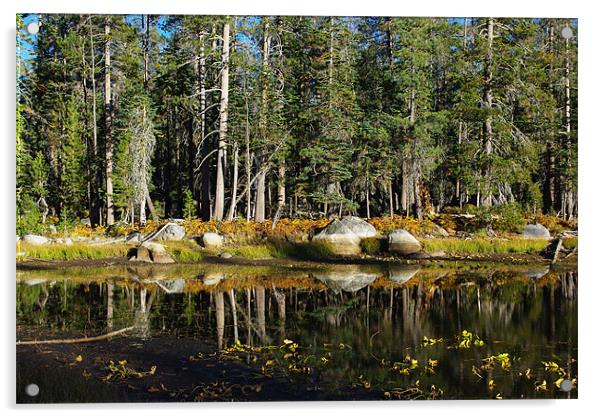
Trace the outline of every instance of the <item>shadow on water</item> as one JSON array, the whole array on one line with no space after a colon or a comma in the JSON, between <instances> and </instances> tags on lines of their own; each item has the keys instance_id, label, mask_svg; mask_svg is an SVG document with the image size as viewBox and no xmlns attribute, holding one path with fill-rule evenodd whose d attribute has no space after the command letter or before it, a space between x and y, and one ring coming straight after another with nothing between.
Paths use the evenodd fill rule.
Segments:
<instances>
[{"instance_id":1,"label":"shadow on water","mask_svg":"<svg viewBox=\"0 0 602 418\"><path fill-rule=\"evenodd\" d=\"M68 338L94 335L133 326L135 331L110 340L80 345L17 346L18 402L78 402L188 400L381 399L416 393L423 395L441 389L434 397L450 399L525 398L576 398L577 389L565 394L556 387L558 376L577 377L577 271L553 272L544 267L462 270L408 266L334 266L308 271L294 269L213 268L175 268L123 267L98 270L18 271L17 294L17 338L22 340ZM135 372L157 366L157 373L143 378L127 376L117 382L105 383L109 362L126 360ZM22 388L30 381L42 382L42 391L37 399L26 396ZM498 356L507 353L510 363L503 363ZM218 391L224 381L233 386ZM207 393L220 392L213 399Z\"/></svg>"}]
</instances>

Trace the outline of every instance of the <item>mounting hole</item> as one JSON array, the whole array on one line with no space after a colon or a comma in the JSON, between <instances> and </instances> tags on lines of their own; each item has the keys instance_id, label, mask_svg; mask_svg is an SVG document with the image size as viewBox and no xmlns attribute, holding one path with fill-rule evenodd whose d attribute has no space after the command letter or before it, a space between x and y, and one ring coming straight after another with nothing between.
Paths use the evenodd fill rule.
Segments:
<instances>
[{"instance_id":1,"label":"mounting hole","mask_svg":"<svg viewBox=\"0 0 602 418\"><path fill-rule=\"evenodd\" d=\"M33 397L37 396L39 394L40 390L39 386L36 384L33 383L26 386L25 391L28 396Z\"/></svg>"},{"instance_id":2,"label":"mounting hole","mask_svg":"<svg viewBox=\"0 0 602 418\"><path fill-rule=\"evenodd\" d=\"M561 36L565 39L571 39L573 36L573 32L571 28L567 26L568 27L564 27L561 31Z\"/></svg>"},{"instance_id":3,"label":"mounting hole","mask_svg":"<svg viewBox=\"0 0 602 418\"><path fill-rule=\"evenodd\" d=\"M29 34L34 35L38 33L39 31L39 24L36 22L30 22L27 26L27 30Z\"/></svg>"},{"instance_id":4,"label":"mounting hole","mask_svg":"<svg viewBox=\"0 0 602 418\"><path fill-rule=\"evenodd\" d=\"M573 385L572 381L568 379L564 379L560 384L560 389L565 392L569 392L572 390L573 386Z\"/></svg>"}]
</instances>

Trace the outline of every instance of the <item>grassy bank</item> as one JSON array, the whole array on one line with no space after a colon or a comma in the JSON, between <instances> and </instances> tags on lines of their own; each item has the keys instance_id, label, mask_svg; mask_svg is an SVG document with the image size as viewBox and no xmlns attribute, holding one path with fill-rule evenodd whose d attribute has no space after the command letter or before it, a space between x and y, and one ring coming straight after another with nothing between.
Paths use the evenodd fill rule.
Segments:
<instances>
[{"instance_id":1,"label":"grassy bank","mask_svg":"<svg viewBox=\"0 0 602 418\"><path fill-rule=\"evenodd\" d=\"M550 241L543 239L535 239L513 238L508 239L498 238L473 238L469 239L451 238L434 239L422 240L423 248L427 252L443 251L450 254L513 254L517 253L530 254L537 254L544 250Z\"/></svg>"},{"instance_id":2,"label":"grassy bank","mask_svg":"<svg viewBox=\"0 0 602 418\"><path fill-rule=\"evenodd\" d=\"M30 245L18 242L16 251L17 255L17 259L23 258L45 260L62 260L66 261L73 260L95 260L126 256L127 252L131 245L122 244L100 245L93 245L82 243L75 243L71 245L58 244L36 245Z\"/></svg>"},{"instance_id":3,"label":"grassy bank","mask_svg":"<svg viewBox=\"0 0 602 418\"><path fill-rule=\"evenodd\" d=\"M189 240L162 243L175 262L188 263L198 263L208 256L215 256L226 252L235 257L252 260L269 259L292 259L313 261L330 260L338 258L326 244L310 242L293 243L288 241L267 239L260 242L229 243L222 248L212 250L201 247L195 241ZM538 255L545 249L549 242L543 239L525 239L520 237L502 238L493 238L475 237L470 239L450 238L438 238L420 239L426 253L444 252L446 256L459 257L473 255L485 256L490 255L517 254ZM31 245L20 243L17 247L17 260L27 259L68 261L79 260L97 260L113 258L125 258L133 245L124 244L94 245L83 243L68 245L61 244ZM386 239L371 238L363 240L361 244L362 252L357 258L367 255L376 256L392 256L387 251ZM574 248L577 244L576 240L565 242L565 248Z\"/></svg>"}]
</instances>

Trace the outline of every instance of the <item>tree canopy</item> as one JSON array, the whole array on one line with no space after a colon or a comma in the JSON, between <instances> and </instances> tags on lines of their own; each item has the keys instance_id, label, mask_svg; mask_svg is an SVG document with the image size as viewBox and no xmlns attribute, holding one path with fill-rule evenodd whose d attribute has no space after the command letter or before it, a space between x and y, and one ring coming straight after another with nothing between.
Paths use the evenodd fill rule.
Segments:
<instances>
[{"instance_id":1,"label":"tree canopy","mask_svg":"<svg viewBox=\"0 0 602 418\"><path fill-rule=\"evenodd\" d=\"M55 15L17 15L17 219L20 230L50 214L66 220L89 217L93 224L109 224L117 220L145 222L148 212L154 217L246 218L260 221L285 217L324 217L354 214L365 217L398 214L422 218L447 207L511 205L570 218L578 214L577 189L577 21L560 19L253 16ZM41 29L35 36L27 33L24 22L38 20ZM564 38L562 28L572 28L573 37Z\"/></svg>"}]
</instances>

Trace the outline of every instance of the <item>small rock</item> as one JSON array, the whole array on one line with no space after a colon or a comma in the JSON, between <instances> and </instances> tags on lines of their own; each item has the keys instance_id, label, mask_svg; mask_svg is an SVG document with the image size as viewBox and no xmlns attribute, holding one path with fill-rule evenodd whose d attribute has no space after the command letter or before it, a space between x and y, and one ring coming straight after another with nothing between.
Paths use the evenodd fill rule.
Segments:
<instances>
[{"instance_id":1,"label":"small rock","mask_svg":"<svg viewBox=\"0 0 602 418\"><path fill-rule=\"evenodd\" d=\"M90 227L91 227L91 220L88 218L82 218L81 220L80 218L80 223L83 225Z\"/></svg>"},{"instance_id":2,"label":"small rock","mask_svg":"<svg viewBox=\"0 0 602 418\"><path fill-rule=\"evenodd\" d=\"M49 239L43 236L32 234L27 234L23 236L23 240L26 244L37 245L41 245L49 243Z\"/></svg>"},{"instance_id":3,"label":"small rock","mask_svg":"<svg viewBox=\"0 0 602 418\"><path fill-rule=\"evenodd\" d=\"M417 274L421 267L409 266L394 266L389 269L389 279L397 283L404 283L408 281Z\"/></svg>"},{"instance_id":4,"label":"small rock","mask_svg":"<svg viewBox=\"0 0 602 418\"><path fill-rule=\"evenodd\" d=\"M226 252L222 253L218 256L221 258L227 259L232 258L232 255L230 253Z\"/></svg>"},{"instance_id":5,"label":"small rock","mask_svg":"<svg viewBox=\"0 0 602 418\"><path fill-rule=\"evenodd\" d=\"M361 238L366 238L375 237L377 234L377 232L373 225L362 219L354 216L346 216L341 219L340 223L348 228L351 232L355 234Z\"/></svg>"},{"instance_id":6,"label":"small rock","mask_svg":"<svg viewBox=\"0 0 602 418\"><path fill-rule=\"evenodd\" d=\"M400 254L405 256L419 252L422 248L420 242L411 234L407 231L402 229L398 229L390 233L388 238L389 244L389 251L395 253Z\"/></svg>"},{"instance_id":7,"label":"small rock","mask_svg":"<svg viewBox=\"0 0 602 418\"><path fill-rule=\"evenodd\" d=\"M126 237L125 242L128 243L139 243L142 241L142 237L140 232L136 231L131 233Z\"/></svg>"},{"instance_id":8,"label":"small rock","mask_svg":"<svg viewBox=\"0 0 602 418\"><path fill-rule=\"evenodd\" d=\"M53 241L58 244L66 245L68 246L73 244L73 241L69 238L57 238Z\"/></svg>"},{"instance_id":9,"label":"small rock","mask_svg":"<svg viewBox=\"0 0 602 418\"><path fill-rule=\"evenodd\" d=\"M338 271L336 270L318 273L314 274L313 277L322 282L330 289L338 293L342 291L349 292L356 292L370 285L378 276L375 274L363 272L356 268L349 271L345 270Z\"/></svg>"},{"instance_id":10,"label":"small rock","mask_svg":"<svg viewBox=\"0 0 602 418\"><path fill-rule=\"evenodd\" d=\"M202 279L203 284L207 286L212 286L217 285L220 281L224 279L224 275L220 273L207 273Z\"/></svg>"},{"instance_id":11,"label":"small rock","mask_svg":"<svg viewBox=\"0 0 602 418\"><path fill-rule=\"evenodd\" d=\"M530 224L525 226L523 233L523 237L528 238L541 238L552 239L549 230L544 226L538 223L534 224Z\"/></svg>"},{"instance_id":12,"label":"small rock","mask_svg":"<svg viewBox=\"0 0 602 418\"><path fill-rule=\"evenodd\" d=\"M222 246L223 242L223 237L220 235L216 233L210 232L203 234L202 238L203 246L207 248L218 248Z\"/></svg>"},{"instance_id":13,"label":"small rock","mask_svg":"<svg viewBox=\"0 0 602 418\"><path fill-rule=\"evenodd\" d=\"M445 251L441 250L437 250L439 251L435 251L427 254L432 258L438 258L445 257L446 255Z\"/></svg>"},{"instance_id":14,"label":"small rock","mask_svg":"<svg viewBox=\"0 0 602 418\"><path fill-rule=\"evenodd\" d=\"M177 241L181 240L185 237L186 233L185 228L175 223L170 222L164 225L157 230L153 233L146 239L149 241Z\"/></svg>"},{"instance_id":15,"label":"small rock","mask_svg":"<svg viewBox=\"0 0 602 418\"><path fill-rule=\"evenodd\" d=\"M163 264L175 262L167 252L164 246L160 244L153 242L145 242L135 249L135 253L130 257L130 261L139 261L157 263Z\"/></svg>"},{"instance_id":16,"label":"small rock","mask_svg":"<svg viewBox=\"0 0 602 418\"><path fill-rule=\"evenodd\" d=\"M449 233L442 227L436 224L434 226L434 234L439 236L442 237L449 237Z\"/></svg>"},{"instance_id":17,"label":"small rock","mask_svg":"<svg viewBox=\"0 0 602 418\"><path fill-rule=\"evenodd\" d=\"M360 244L361 238L355 233L341 220L334 220L323 230L312 238L312 242L322 242L328 245L336 255L358 255L361 251Z\"/></svg>"}]
</instances>

